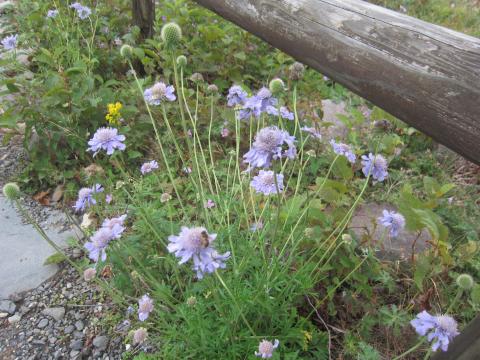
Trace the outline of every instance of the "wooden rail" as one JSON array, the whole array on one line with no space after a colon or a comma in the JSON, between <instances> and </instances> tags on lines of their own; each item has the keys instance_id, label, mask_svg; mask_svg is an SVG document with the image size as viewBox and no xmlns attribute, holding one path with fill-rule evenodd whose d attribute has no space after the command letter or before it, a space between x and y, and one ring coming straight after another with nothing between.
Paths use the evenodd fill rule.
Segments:
<instances>
[{"instance_id":1,"label":"wooden rail","mask_svg":"<svg viewBox=\"0 0 480 360\"><path fill-rule=\"evenodd\" d=\"M155 19L155 0L132 0L132 4L133 24L139 27L141 35L143 39L150 38L153 36L153 27Z\"/></svg>"},{"instance_id":2,"label":"wooden rail","mask_svg":"<svg viewBox=\"0 0 480 360\"><path fill-rule=\"evenodd\" d=\"M263 39L272 45L333 79L446 146L480 165L480 39L475 38L358 0L194 0L197 2Z\"/></svg>"}]
</instances>

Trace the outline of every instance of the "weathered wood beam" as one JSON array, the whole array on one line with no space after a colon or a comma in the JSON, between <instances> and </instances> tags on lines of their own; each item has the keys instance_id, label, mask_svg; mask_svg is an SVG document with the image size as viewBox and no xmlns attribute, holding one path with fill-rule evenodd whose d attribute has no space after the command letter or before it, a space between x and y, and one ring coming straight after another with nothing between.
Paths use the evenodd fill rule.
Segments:
<instances>
[{"instance_id":1,"label":"weathered wood beam","mask_svg":"<svg viewBox=\"0 0 480 360\"><path fill-rule=\"evenodd\" d=\"M475 38L358 0L194 0L263 39L272 45L333 79L441 143L480 165L480 39Z\"/></svg>"},{"instance_id":2,"label":"weathered wood beam","mask_svg":"<svg viewBox=\"0 0 480 360\"><path fill-rule=\"evenodd\" d=\"M153 35L153 27L155 19L155 0L132 0L132 4L133 24L139 27L141 32L142 39L151 38Z\"/></svg>"}]
</instances>

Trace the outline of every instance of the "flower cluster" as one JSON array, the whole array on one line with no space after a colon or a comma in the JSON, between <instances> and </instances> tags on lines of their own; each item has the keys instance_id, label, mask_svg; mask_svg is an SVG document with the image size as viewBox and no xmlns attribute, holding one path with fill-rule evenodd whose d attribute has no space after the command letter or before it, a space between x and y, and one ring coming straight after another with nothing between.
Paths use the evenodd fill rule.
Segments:
<instances>
[{"instance_id":1,"label":"flower cluster","mask_svg":"<svg viewBox=\"0 0 480 360\"><path fill-rule=\"evenodd\" d=\"M405 226L405 220L404 216L399 213L393 211L383 210L383 216L378 218L379 223L385 227L390 229L389 234L393 237L398 237L399 233Z\"/></svg>"},{"instance_id":2,"label":"flower cluster","mask_svg":"<svg viewBox=\"0 0 480 360\"><path fill-rule=\"evenodd\" d=\"M187 262L191 259L193 260L193 269L197 274L197 278L202 279L206 273L212 273L217 269L226 267L225 262L230 256L229 251L223 254L219 254L212 245L218 234L209 234L204 227L196 227L190 228L186 227L182 227L178 236L173 235L169 236L168 252L175 254L176 258L180 258L179 264L183 264Z\"/></svg>"},{"instance_id":3,"label":"flower cluster","mask_svg":"<svg viewBox=\"0 0 480 360\"><path fill-rule=\"evenodd\" d=\"M275 339L273 344L271 341L266 340L262 340L259 344L258 351L255 352L255 355L262 358L263 359L270 358L273 356L273 352L279 345L279 340Z\"/></svg>"},{"instance_id":4,"label":"flower cluster","mask_svg":"<svg viewBox=\"0 0 480 360\"><path fill-rule=\"evenodd\" d=\"M439 348L447 352L449 343L459 334L456 321L452 317L445 315L432 316L426 311L422 311L410 323L415 329L418 335L423 336L427 335L427 340L432 343L432 350L435 351Z\"/></svg>"},{"instance_id":5,"label":"flower cluster","mask_svg":"<svg viewBox=\"0 0 480 360\"><path fill-rule=\"evenodd\" d=\"M281 130L277 126L272 126L261 129L257 134L251 148L243 157L245 162L249 164L249 167L267 168L270 167L272 160L286 157L293 160L296 156L295 137L290 135L287 131ZM283 149L285 145L287 148Z\"/></svg>"},{"instance_id":6,"label":"flower cluster","mask_svg":"<svg viewBox=\"0 0 480 360\"><path fill-rule=\"evenodd\" d=\"M138 311L138 316L140 321L145 321L149 316L149 315L153 310L153 299L152 299L147 295L149 294L145 294L139 299L138 304L139 304Z\"/></svg>"},{"instance_id":7,"label":"flower cluster","mask_svg":"<svg viewBox=\"0 0 480 360\"><path fill-rule=\"evenodd\" d=\"M337 143L332 139L330 143L333 149L334 153L345 156L348 160L351 163L355 163L356 159L356 156L353 151L350 145L349 145L342 143Z\"/></svg>"},{"instance_id":8,"label":"flower cluster","mask_svg":"<svg viewBox=\"0 0 480 360\"><path fill-rule=\"evenodd\" d=\"M231 107L238 105L242 105L245 103L248 96L247 92L244 91L241 86L235 85L229 89L229 92L227 96L227 105Z\"/></svg>"},{"instance_id":9,"label":"flower cluster","mask_svg":"<svg viewBox=\"0 0 480 360\"><path fill-rule=\"evenodd\" d=\"M171 102L176 100L176 96L174 94L175 88L171 85L167 85L162 82L156 82L152 87L148 88L144 91L144 96L145 100L149 105L153 105L157 106L161 104L163 101L167 100Z\"/></svg>"},{"instance_id":10,"label":"flower cluster","mask_svg":"<svg viewBox=\"0 0 480 360\"><path fill-rule=\"evenodd\" d=\"M262 113L267 112L268 108L271 112L271 108L275 109L277 105L278 101L272 94L269 89L263 87L258 91L256 95L250 97L245 100L241 109L238 114L238 118L241 120L247 120L253 116L259 118Z\"/></svg>"},{"instance_id":11,"label":"flower cluster","mask_svg":"<svg viewBox=\"0 0 480 360\"><path fill-rule=\"evenodd\" d=\"M74 3L69 6L76 11L78 17L82 20L86 19L87 18L91 15L92 12L90 8L81 4L77 2Z\"/></svg>"},{"instance_id":12,"label":"flower cluster","mask_svg":"<svg viewBox=\"0 0 480 360\"><path fill-rule=\"evenodd\" d=\"M12 50L16 49L17 45L17 41L18 35L16 34L14 35L9 35L2 39L1 43L5 50Z\"/></svg>"},{"instance_id":13,"label":"flower cluster","mask_svg":"<svg viewBox=\"0 0 480 360\"><path fill-rule=\"evenodd\" d=\"M275 174L272 170L267 171L263 170L260 170L258 175L254 177L251 182L251 186L255 189L257 193L261 193L268 196L268 195L275 194L283 192L284 188L283 180L284 178L283 174ZM274 180L276 175L276 181Z\"/></svg>"},{"instance_id":14,"label":"flower cluster","mask_svg":"<svg viewBox=\"0 0 480 360\"><path fill-rule=\"evenodd\" d=\"M125 135L118 134L118 130L116 128L106 127L102 127L97 130L92 139L89 140L87 144L91 146L86 150L94 152L94 157L101 150L105 150L108 155L112 155L116 148L122 152L126 147L123 141L125 141Z\"/></svg>"},{"instance_id":15,"label":"flower cluster","mask_svg":"<svg viewBox=\"0 0 480 360\"><path fill-rule=\"evenodd\" d=\"M383 156L378 154L376 156L369 152L368 156L363 154L362 159L362 171L365 176L371 175L373 179L382 182L388 177L388 162Z\"/></svg>"},{"instance_id":16,"label":"flower cluster","mask_svg":"<svg viewBox=\"0 0 480 360\"><path fill-rule=\"evenodd\" d=\"M74 206L74 208L76 212L83 211L86 209L85 208L96 204L96 201L92 194L103 192L104 191L103 187L99 184L97 184L90 188L85 187L80 189L79 191L77 200Z\"/></svg>"},{"instance_id":17,"label":"flower cluster","mask_svg":"<svg viewBox=\"0 0 480 360\"><path fill-rule=\"evenodd\" d=\"M121 110L123 106L120 102L113 103L107 104L107 108L108 112L105 118L110 124L115 125L119 125L121 117L120 110Z\"/></svg>"},{"instance_id":18,"label":"flower cluster","mask_svg":"<svg viewBox=\"0 0 480 360\"><path fill-rule=\"evenodd\" d=\"M58 16L59 12L57 9L50 9L52 10L48 10L46 17L49 18L54 18Z\"/></svg>"},{"instance_id":19,"label":"flower cluster","mask_svg":"<svg viewBox=\"0 0 480 360\"><path fill-rule=\"evenodd\" d=\"M120 238L125 229L123 225L126 218L126 214L116 218L106 219L103 223L101 228L96 231L94 235L90 237L90 241L85 243L84 247L89 253L89 257L92 261L97 262L101 259L102 261L106 261L106 249L111 240Z\"/></svg>"},{"instance_id":20,"label":"flower cluster","mask_svg":"<svg viewBox=\"0 0 480 360\"><path fill-rule=\"evenodd\" d=\"M154 170L159 168L157 161L153 160L149 162L145 162L144 165L143 163L140 170L142 174L143 175L144 175L153 171Z\"/></svg>"}]
</instances>

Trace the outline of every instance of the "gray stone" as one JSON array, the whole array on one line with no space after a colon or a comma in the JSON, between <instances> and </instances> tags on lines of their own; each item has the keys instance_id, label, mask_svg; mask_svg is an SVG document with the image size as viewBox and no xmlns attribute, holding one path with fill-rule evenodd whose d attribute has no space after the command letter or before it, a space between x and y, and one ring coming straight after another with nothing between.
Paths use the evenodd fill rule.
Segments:
<instances>
[{"instance_id":1,"label":"gray stone","mask_svg":"<svg viewBox=\"0 0 480 360\"><path fill-rule=\"evenodd\" d=\"M84 338L85 335L81 332L79 331L75 331L73 334L74 338L79 339L80 339Z\"/></svg>"},{"instance_id":2,"label":"gray stone","mask_svg":"<svg viewBox=\"0 0 480 360\"><path fill-rule=\"evenodd\" d=\"M82 331L84 328L84 323L80 320L75 322L75 326L78 331Z\"/></svg>"},{"instance_id":3,"label":"gray stone","mask_svg":"<svg viewBox=\"0 0 480 360\"><path fill-rule=\"evenodd\" d=\"M42 312L43 315L49 316L56 320L57 321L62 320L65 314L65 308L63 307L52 307L50 308L45 308Z\"/></svg>"},{"instance_id":4,"label":"gray stone","mask_svg":"<svg viewBox=\"0 0 480 360\"><path fill-rule=\"evenodd\" d=\"M70 347L71 349L80 351L83 347L83 341L81 340L75 340L70 343Z\"/></svg>"},{"instance_id":5,"label":"gray stone","mask_svg":"<svg viewBox=\"0 0 480 360\"><path fill-rule=\"evenodd\" d=\"M37 340L33 340L32 343L34 345L40 346L44 346L46 343L45 341L36 339Z\"/></svg>"},{"instance_id":6,"label":"gray stone","mask_svg":"<svg viewBox=\"0 0 480 360\"><path fill-rule=\"evenodd\" d=\"M58 265L44 265L45 259L56 252L38 233L31 224L23 224L22 219L9 201L0 194L0 298L7 298L12 294L21 292L35 288L55 274L58 269ZM66 246L66 239L70 237L80 237L81 235L72 229L59 234L60 225L55 222L55 224L51 224L46 231L51 240L61 246ZM62 227L68 222L64 216Z\"/></svg>"},{"instance_id":7,"label":"gray stone","mask_svg":"<svg viewBox=\"0 0 480 360\"><path fill-rule=\"evenodd\" d=\"M49 323L48 319L44 318L42 319L41 319L37 325L38 328L41 329L45 328Z\"/></svg>"},{"instance_id":8,"label":"gray stone","mask_svg":"<svg viewBox=\"0 0 480 360\"><path fill-rule=\"evenodd\" d=\"M94 347L100 350L104 350L107 348L109 339L108 338L107 336L96 336L93 341L93 343Z\"/></svg>"},{"instance_id":9,"label":"gray stone","mask_svg":"<svg viewBox=\"0 0 480 360\"><path fill-rule=\"evenodd\" d=\"M64 332L66 334L70 334L75 330L75 326L73 325L67 325L69 326L65 327Z\"/></svg>"},{"instance_id":10,"label":"gray stone","mask_svg":"<svg viewBox=\"0 0 480 360\"><path fill-rule=\"evenodd\" d=\"M391 211L397 211L394 206L386 203L369 203L360 206L356 209L353 216L349 227L355 234L363 244L370 244L378 249L377 255L380 259L389 260L404 260L410 258L412 253L412 245L415 244L415 253L421 253L429 247L428 241L432 241L429 232L424 229L420 234L410 232L405 229L399 232L398 238L392 239L384 227L377 223L377 219L381 216L384 209Z\"/></svg>"},{"instance_id":11,"label":"gray stone","mask_svg":"<svg viewBox=\"0 0 480 360\"><path fill-rule=\"evenodd\" d=\"M21 317L18 313L8 318L9 325L10 324L14 324L20 321Z\"/></svg>"},{"instance_id":12,"label":"gray stone","mask_svg":"<svg viewBox=\"0 0 480 360\"><path fill-rule=\"evenodd\" d=\"M15 313L16 307L16 306L12 301L8 300L1 300L0 303L0 312L4 312L8 313L12 315Z\"/></svg>"}]
</instances>

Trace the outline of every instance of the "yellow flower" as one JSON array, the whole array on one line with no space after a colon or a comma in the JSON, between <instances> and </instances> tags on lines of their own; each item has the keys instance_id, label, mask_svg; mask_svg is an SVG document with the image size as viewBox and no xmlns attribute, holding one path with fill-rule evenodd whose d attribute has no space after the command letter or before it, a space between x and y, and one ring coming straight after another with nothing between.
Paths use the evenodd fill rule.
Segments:
<instances>
[{"instance_id":1,"label":"yellow flower","mask_svg":"<svg viewBox=\"0 0 480 360\"><path fill-rule=\"evenodd\" d=\"M305 352L308 348L308 345L311 341L312 340L312 336L311 332L306 331L302 331L304 337L303 342L303 349Z\"/></svg>"},{"instance_id":2,"label":"yellow flower","mask_svg":"<svg viewBox=\"0 0 480 360\"><path fill-rule=\"evenodd\" d=\"M106 116L105 117L108 122L113 125L119 125L119 121L121 117L120 110L122 109L122 105L119 101L114 104L112 103L107 105L108 112Z\"/></svg>"}]
</instances>

